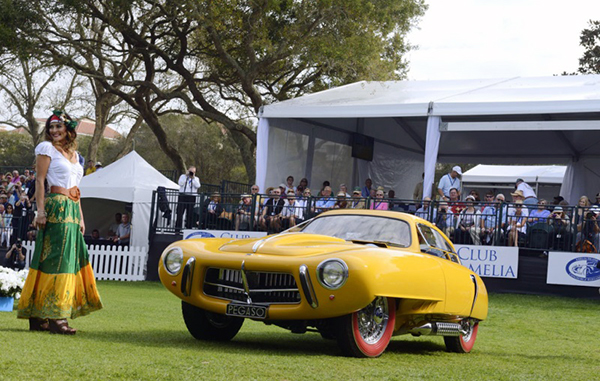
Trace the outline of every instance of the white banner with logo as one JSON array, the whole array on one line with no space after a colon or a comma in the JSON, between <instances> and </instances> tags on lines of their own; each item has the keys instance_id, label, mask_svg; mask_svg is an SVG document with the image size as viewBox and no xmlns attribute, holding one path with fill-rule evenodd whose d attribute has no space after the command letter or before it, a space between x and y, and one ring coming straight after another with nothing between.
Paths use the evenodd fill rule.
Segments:
<instances>
[{"instance_id":1,"label":"white banner with logo","mask_svg":"<svg viewBox=\"0 0 600 381\"><path fill-rule=\"evenodd\" d=\"M198 230L185 229L183 232L183 239L202 238L223 238L238 239L257 238L261 238L266 236L266 232L250 231L221 230Z\"/></svg>"},{"instance_id":2,"label":"white banner with logo","mask_svg":"<svg viewBox=\"0 0 600 381\"><path fill-rule=\"evenodd\" d=\"M569 285L595 287L600 287L600 268L598 268L600 261L600 254L590 253L556 252L550 251L548 257L547 284Z\"/></svg>"},{"instance_id":3,"label":"white banner with logo","mask_svg":"<svg viewBox=\"0 0 600 381\"><path fill-rule=\"evenodd\" d=\"M517 247L478 246L472 245L454 245L462 264L470 269L481 277L508 278L517 278L518 274L518 265L519 255Z\"/></svg>"}]
</instances>

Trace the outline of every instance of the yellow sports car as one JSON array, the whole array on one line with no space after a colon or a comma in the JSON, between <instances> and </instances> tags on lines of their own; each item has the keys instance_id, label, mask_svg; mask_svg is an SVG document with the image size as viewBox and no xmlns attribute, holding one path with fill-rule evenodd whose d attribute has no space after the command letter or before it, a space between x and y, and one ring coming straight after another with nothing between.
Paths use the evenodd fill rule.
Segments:
<instances>
[{"instance_id":1,"label":"yellow sports car","mask_svg":"<svg viewBox=\"0 0 600 381\"><path fill-rule=\"evenodd\" d=\"M400 212L344 209L326 212L280 234L258 239L235 240L212 238L184 240L173 243L162 254L159 269L160 278L165 287L182 300L183 318L190 333L199 340L230 340L238 333L245 319L258 320L288 329L295 333L317 331L325 338L336 339L344 355L360 357L378 357L385 350L392 336L404 334L443 336L448 351L466 353L472 350L478 331L478 324L487 317L488 299L485 285L478 275L461 265L452 244L442 232L426 220Z\"/></svg>"}]
</instances>

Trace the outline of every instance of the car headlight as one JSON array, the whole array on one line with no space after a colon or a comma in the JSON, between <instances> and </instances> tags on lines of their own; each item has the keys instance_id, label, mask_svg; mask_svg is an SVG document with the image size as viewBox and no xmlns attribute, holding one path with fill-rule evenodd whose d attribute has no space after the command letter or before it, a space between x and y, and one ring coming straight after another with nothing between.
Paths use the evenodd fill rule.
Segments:
<instances>
[{"instance_id":1,"label":"car headlight","mask_svg":"<svg viewBox=\"0 0 600 381\"><path fill-rule=\"evenodd\" d=\"M173 275L177 275L181 269L183 261L183 252L181 248L177 247L173 247L168 251L164 257L163 263L165 268L169 274Z\"/></svg>"},{"instance_id":2,"label":"car headlight","mask_svg":"<svg viewBox=\"0 0 600 381\"><path fill-rule=\"evenodd\" d=\"M340 259L329 259L320 263L317 268L317 278L320 284L324 287L331 290L338 289L344 285L348 277L348 268L345 262Z\"/></svg>"}]
</instances>

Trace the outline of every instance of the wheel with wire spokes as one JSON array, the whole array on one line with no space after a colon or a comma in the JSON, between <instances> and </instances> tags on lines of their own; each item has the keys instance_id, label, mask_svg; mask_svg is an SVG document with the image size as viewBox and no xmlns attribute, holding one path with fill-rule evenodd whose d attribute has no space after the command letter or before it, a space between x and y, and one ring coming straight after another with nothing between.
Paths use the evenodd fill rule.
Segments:
<instances>
[{"instance_id":1,"label":"wheel with wire spokes","mask_svg":"<svg viewBox=\"0 0 600 381\"><path fill-rule=\"evenodd\" d=\"M449 352L461 353L469 353L472 349L474 345L477 335L478 331L478 322L468 319L461 322L463 329L466 333L462 334L459 336L445 336L444 339L446 347Z\"/></svg>"},{"instance_id":2,"label":"wheel with wire spokes","mask_svg":"<svg viewBox=\"0 0 600 381\"><path fill-rule=\"evenodd\" d=\"M337 336L338 344L345 355L355 357L378 357L384 352L390 341L394 329L396 314L396 304L394 298L378 297L365 308L358 311L340 318L339 320Z\"/></svg>"}]
</instances>

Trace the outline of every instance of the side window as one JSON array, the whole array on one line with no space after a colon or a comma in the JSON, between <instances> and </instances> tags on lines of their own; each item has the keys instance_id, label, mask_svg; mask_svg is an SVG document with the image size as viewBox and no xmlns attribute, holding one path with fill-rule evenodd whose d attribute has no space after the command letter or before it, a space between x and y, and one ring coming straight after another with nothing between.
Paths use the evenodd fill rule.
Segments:
<instances>
[{"instance_id":1,"label":"side window","mask_svg":"<svg viewBox=\"0 0 600 381\"><path fill-rule=\"evenodd\" d=\"M437 231L425 225L418 224L419 240L420 248L422 252L450 260L457 263L460 263L457 255L453 251L452 247L444 237Z\"/></svg>"},{"instance_id":2,"label":"side window","mask_svg":"<svg viewBox=\"0 0 600 381\"><path fill-rule=\"evenodd\" d=\"M435 231L428 226L422 224L418 224L419 243L421 252L422 252L442 258L446 258L444 251L439 249L436 243Z\"/></svg>"}]
</instances>

